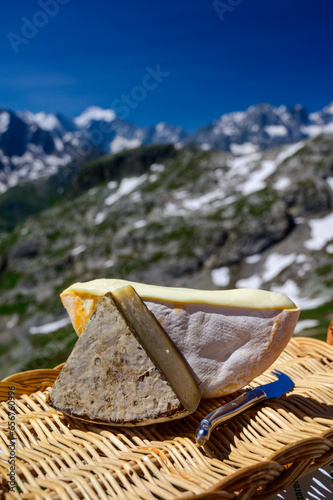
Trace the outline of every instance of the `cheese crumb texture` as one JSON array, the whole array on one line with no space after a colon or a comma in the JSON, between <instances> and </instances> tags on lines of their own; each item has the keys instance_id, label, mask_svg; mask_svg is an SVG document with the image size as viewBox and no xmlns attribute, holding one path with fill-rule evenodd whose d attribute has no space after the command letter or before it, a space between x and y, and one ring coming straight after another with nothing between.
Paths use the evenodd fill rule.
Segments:
<instances>
[{"instance_id":1,"label":"cheese crumb texture","mask_svg":"<svg viewBox=\"0 0 333 500\"><path fill-rule=\"evenodd\" d=\"M81 419L100 422L113 425L145 425L189 415L168 382L151 360L134 335L123 317L115 306L113 300L106 295L99 303L50 392L49 402L57 410Z\"/></svg>"}]
</instances>

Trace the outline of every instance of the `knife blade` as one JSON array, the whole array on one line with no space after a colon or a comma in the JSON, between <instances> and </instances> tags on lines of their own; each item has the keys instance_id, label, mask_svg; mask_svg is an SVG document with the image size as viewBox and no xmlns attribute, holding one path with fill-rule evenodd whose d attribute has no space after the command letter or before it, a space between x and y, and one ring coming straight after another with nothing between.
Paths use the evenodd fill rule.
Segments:
<instances>
[{"instance_id":1,"label":"knife blade","mask_svg":"<svg viewBox=\"0 0 333 500\"><path fill-rule=\"evenodd\" d=\"M212 431L220 425L229 421L258 403L267 399L276 398L282 396L293 388L294 384L291 378L285 374L277 370L271 372L279 378L276 381L250 389L246 389L244 393L230 402L210 412L200 423L196 432L196 442L202 447L209 439Z\"/></svg>"}]
</instances>

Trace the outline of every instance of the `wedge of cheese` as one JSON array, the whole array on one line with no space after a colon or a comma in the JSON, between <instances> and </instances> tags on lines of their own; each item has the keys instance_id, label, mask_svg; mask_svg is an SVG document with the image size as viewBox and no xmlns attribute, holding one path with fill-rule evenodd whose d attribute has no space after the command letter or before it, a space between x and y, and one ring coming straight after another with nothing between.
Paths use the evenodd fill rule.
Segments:
<instances>
[{"instance_id":1,"label":"wedge of cheese","mask_svg":"<svg viewBox=\"0 0 333 500\"><path fill-rule=\"evenodd\" d=\"M292 335L301 310L287 297L282 294L260 290L248 289L213 291L154 286L115 279L101 279L83 283L75 283L61 293L61 298L76 331L80 335L101 298L108 292L113 292L119 288L130 284L136 291L161 324L168 335L187 362L198 385L203 398L223 396L241 388L268 368L276 359L285 347Z\"/></svg>"},{"instance_id":2,"label":"wedge of cheese","mask_svg":"<svg viewBox=\"0 0 333 500\"><path fill-rule=\"evenodd\" d=\"M131 286L127 286L108 293L102 297L50 392L48 402L56 409L66 414L82 419L112 425L145 425L183 417L195 411L201 398L199 389L185 362L154 316L147 308Z\"/></svg>"}]
</instances>

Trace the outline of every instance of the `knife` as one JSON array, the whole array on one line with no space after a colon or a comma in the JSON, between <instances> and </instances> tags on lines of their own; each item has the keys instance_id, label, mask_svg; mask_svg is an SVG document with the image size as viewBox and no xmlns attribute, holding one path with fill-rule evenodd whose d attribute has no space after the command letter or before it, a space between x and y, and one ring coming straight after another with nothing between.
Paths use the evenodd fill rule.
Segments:
<instances>
[{"instance_id":1,"label":"knife","mask_svg":"<svg viewBox=\"0 0 333 500\"><path fill-rule=\"evenodd\" d=\"M200 423L196 432L196 442L202 447L209 439L212 431L220 425L229 421L258 403L267 399L280 397L293 388L294 384L291 378L285 374L277 370L271 372L279 378L277 380L271 383L253 388L246 389L244 393L232 401L210 412Z\"/></svg>"}]
</instances>

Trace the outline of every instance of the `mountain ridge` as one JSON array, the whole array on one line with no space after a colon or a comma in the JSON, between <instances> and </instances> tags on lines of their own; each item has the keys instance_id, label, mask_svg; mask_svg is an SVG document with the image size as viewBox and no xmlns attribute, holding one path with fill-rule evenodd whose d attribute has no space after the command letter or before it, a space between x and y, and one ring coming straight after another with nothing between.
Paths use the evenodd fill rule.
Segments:
<instances>
[{"instance_id":1,"label":"mountain ridge","mask_svg":"<svg viewBox=\"0 0 333 500\"><path fill-rule=\"evenodd\" d=\"M260 103L245 110L225 114L191 134L181 126L174 126L162 121L150 127L141 127L117 117L115 111L94 106L88 108L75 118L67 117L59 113L55 114L40 112L20 111L16 113L5 109L0 110L0 192L27 180L50 176L74 162L82 162L107 153L114 153L144 145L161 144L173 144L178 148L192 144L203 150L217 149L231 152L238 155L269 149L302 140L326 132L333 131L333 103L314 113L308 114L304 106L296 105L290 108L283 106L275 107L268 103Z\"/></svg>"}]
</instances>

